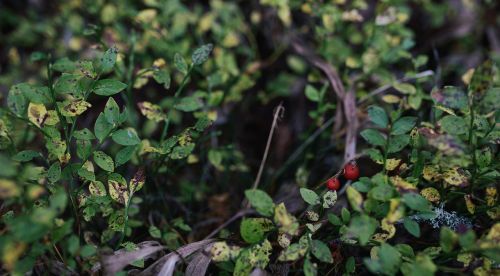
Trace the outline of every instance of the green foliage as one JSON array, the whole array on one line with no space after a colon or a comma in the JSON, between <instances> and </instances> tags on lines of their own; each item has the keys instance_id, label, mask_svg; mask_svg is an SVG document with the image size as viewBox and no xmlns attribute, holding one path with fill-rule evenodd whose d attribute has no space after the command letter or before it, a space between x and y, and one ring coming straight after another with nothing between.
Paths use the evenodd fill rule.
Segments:
<instances>
[{"instance_id":1,"label":"green foliage","mask_svg":"<svg viewBox=\"0 0 500 276\"><path fill-rule=\"evenodd\" d=\"M500 208L498 204L499 161L499 78L495 51L482 48L485 40L495 41L480 16L495 8L493 2L456 3L458 11L445 2L427 1L295 1L261 0L247 6L225 1L60 1L47 7L34 4L18 10L13 3L0 4L2 52L0 84L4 103L0 110L0 198L2 205L0 223L0 254L3 272L14 275L49 273L74 274L124 274L152 268L159 255L155 247L174 252L165 257L172 273L236 275L247 275L282 268L296 274L315 275L336 274L431 275L451 273L495 274L500 258ZM439 33L448 17L474 11L480 25L471 25L476 32L487 28L488 34L462 35L455 46L459 56L437 40L421 34ZM272 104L283 100L286 112L276 118L279 140L273 137L260 182L252 182L265 136L260 127L270 125L262 119L260 105ZM363 177L351 182L343 178L343 155L355 159ZM473 70L459 65L476 63L462 56L472 47L491 58ZM439 72L430 72L429 57L412 53L429 52L429 45L439 50ZM322 180L337 176L343 185L336 191L325 190ZM432 87L441 82L458 83L460 74L465 86ZM425 15L425 33L412 23ZM185 264L174 266L176 257Z\"/></svg>"}]
</instances>

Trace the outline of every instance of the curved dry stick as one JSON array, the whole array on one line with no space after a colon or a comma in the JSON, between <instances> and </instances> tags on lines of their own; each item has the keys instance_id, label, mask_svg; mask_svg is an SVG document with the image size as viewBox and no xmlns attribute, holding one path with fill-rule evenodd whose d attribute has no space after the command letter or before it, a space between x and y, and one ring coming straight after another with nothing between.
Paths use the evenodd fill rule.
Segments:
<instances>
[{"instance_id":1,"label":"curved dry stick","mask_svg":"<svg viewBox=\"0 0 500 276\"><path fill-rule=\"evenodd\" d=\"M346 121L347 132L346 135L344 155L344 160L349 160L355 157L356 149L356 144L358 121L356 114L356 104L354 91L346 91L342 82L335 68L330 64L322 59L306 46L304 42L296 37L293 37L291 43L294 50L314 66L321 70L325 74L335 93L339 102L342 102L342 105ZM337 112L336 117L337 122L340 123L341 121L338 115L341 112Z\"/></svg>"}]
</instances>

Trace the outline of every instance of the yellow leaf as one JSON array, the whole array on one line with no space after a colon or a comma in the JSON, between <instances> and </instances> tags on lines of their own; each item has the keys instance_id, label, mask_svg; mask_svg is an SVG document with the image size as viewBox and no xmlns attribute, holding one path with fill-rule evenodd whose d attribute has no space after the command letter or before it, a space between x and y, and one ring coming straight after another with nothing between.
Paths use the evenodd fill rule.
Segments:
<instances>
[{"instance_id":1,"label":"yellow leaf","mask_svg":"<svg viewBox=\"0 0 500 276\"><path fill-rule=\"evenodd\" d=\"M474 73L475 69L474 68L470 68L472 69L469 69L466 73L461 76L462 80L465 85L469 85L470 82Z\"/></svg>"},{"instance_id":2,"label":"yellow leaf","mask_svg":"<svg viewBox=\"0 0 500 276\"><path fill-rule=\"evenodd\" d=\"M464 170L458 167L454 167L445 171L443 175L444 179L445 182L450 185L454 186L465 187L469 185L468 177L467 176Z\"/></svg>"},{"instance_id":3,"label":"yellow leaf","mask_svg":"<svg viewBox=\"0 0 500 276\"><path fill-rule=\"evenodd\" d=\"M111 174L108 178L108 188L110 197L114 200L124 205L128 203L129 195L128 189L127 188L127 184L124 178L121 176L117 174Z\"/></svg>"},{"instance_id":4,"label":"yellow leaf","mask_svg":"<svg viewBox=\"0 0 500 276\"><path fill-rule=\"evenodd\" d=\"M487 206L494 206L497 200L497 188L493 186L486 188L486 198Z\"/></svg>"},{"instance_id":5,"label":"yellow leaf","mask_svg":"<svg viewBox=\"0 0 500 276\"><path fill-rule=\"evenodd\" d=\"M397 168L400 163L401 163L401 159L395 159L391 158L386 160L386 164L385 166L387 171L391 171Z\"/></svg>"},{"instance_id":6,"label":"yellow leaf","mask_svg":"<svg viewBox=\"0 0 500 276\"><path fill-rule=\"evenodd\" d=\"M158 58L160 59L156 59L153 63L153 67L160 68L164 67L166 64L165 60L162 58Z\"/></svg>"},{"instance_id":7,"label":"yellow leaf","mask_svg":"<svg viewBox=\"0 0 500 276\"><path fill-rule=\"evenodd\" d=\"M18 243L16 244L12 241L8 241L4 246L2 254L2 261L5 268L10 271L10 270L14 269L15 265L17 261L21 256L24 252L27 247L25 243Z\"/></svg>"},{"instance_id":8,"label":"yellow leaf","mask_svg":"<svg viewBox=\"0 0 500 276\"><path fill-rule=\"evenodd\" d=\"M470 212L468 213L474 214L475 212L475 205L472 201L471 195L464 195L464 197L466 204L467 210Z\"/></svg>"},{"instance_id":9,"label":"yellow leaf","mask_svg":"<svg viewBox=\"0 0 500 276\"><path fill-rule=\"evenodd\" d=\"M274 221L278 224L280 233L286 233L292 236L294 236L298 235L299 225L296 218L287 211L285 206L283 202L275 207Z\"/></svg>"},{"instance_id":10,"label":"yellow leaf","mask_svg":"<svg viewBox=\"0 0 500 276\"><path fill-rule=\"evenodd\" d=\"M405 210L403 205L400 204L400 200L398 199L391 199L390 202L390 207L388 212L385 218L386 219L388 223L394 223L402 219L405 214Z\"/></svg>"},{"instance_id":11,"label":"yellow leaf","mask_svg":"<svg viewBox=\"0 0 500 276\"><path fill-rule=\"evenodd\" d=\"M40 104L30 103L28 107L28 117L29 121L39 127L42 127L44 123L47 118L47 112L46 107L42 104Z\"/></svg>"},{"instance_id":12,"label":"yellow leaf","mask_svg":"<svg viewBox=\"0 0 500 276\"><path fill-rule=\"evenodd\" d=\"M49 110L48 113L47 119L45 121L45 125L53 126L59 123L59 118L56 111L54 110Z\"/></svg>"},{"instance_id":13,"label":"yellow leaf","mask_svg":"<svg viewBox=\"0 0 500 276\"><path fill-rule=\"evenodd\" d=\"M138 103L138 107L142 115L146 116L149 119L158 122L165 120L166 118L165 114L162 111L160 106L151 103L146 101Z\"/></svg>"},{"instance_id":14,"label":"yellow leaf","mask_svg":"<svg viewBox=\"0 0 500 276\"><path fill-rule=\"evenodd\" d=\"M440 173L439 166L437 165L425 165L423 171L423 178L428 181L431 182L435 182L439 181L442 177L442 176Z\"/></svg>"},{"instance_id":15,"label":"yellow leaf","mask_svg":"<svg viewBox=\"0 0 500 276\"><path fill-rule=\"evenodd\" d=\"M361 194L354 188L352 186L348 186L347 190L346 191L348 199L349 202L353 209L360 212L363 203L363 199Z\"/></svg>"},{"instance_id":16,"label":"yellow leaf","mask_svg":"<svg viewBox=\"0 0 500 276\"><path fill-rule=\"evenodd\" d=\"M107 194L104 185L101 181L92 181L89 185L89 191L91 195L101 196L105 196Z\"/></svg>"},{"instance_id":17,"label":"yellow leaf","mask_svg":"<svg viewBox=\"0 0 500 276\"><path fill-rule=\"evenodd\" d=\"M212 25L214 21L214 17L212 13L208 13L206 14L200 18L198 25L198 28L199 32L205 32L211 29Z\"/></svg>"},{"instance_id":18,"label":"yellow leaf","mask_svg":"<svg viewBox=\"0 0 500 276\"><path fill-rule=\"evenodd\" d=\"M27 193L29 198L33 200L39 198L45 191L45 190L42 186L38 185L31 185L28 189L28 193Z\"/></svg>"},{"instance_id":19,"label":"yellow leaf","mask_svg":"<svg viewBox=\"0 0 500 276\"><path fill-rule=\"evenodd\" d=\"M469 253L459 253L457 257L457 261L462 262L464 267L468 267L471 262L474 258L473 254Z\"/></svg>"},{"instance_id":20,"label":"yellow leaf","mask_svg":"<svg viewBox=\"0 0 500 276\"><path fill-rule=\"evenodd\" d=\"M222 241L220 242L214 242L210 250L211 258L214 262L216 262L229 261L235 259L239 254L241 250L241 248L237 246L229 246L226 241Z\"/></svg>"},{"instance_id":21,"label":"yellow leaf","mask_svg":"<svg viewBox=\"0 0 500 276\"><path fill-rule=\"evenodd\" d=\"M143 23L150 23L155 19L157 15L157 11L154 9L144 9L146 10L142 10L137 14L136 19L138 22Z\"/></svg>"},{"instance_id":22,"label":"yellow leaf","mask_svg":"<svg viewBox=\"0 0 500 276\"><path fill-rule=\"evenodd\" d=\"M391 179L390 180L393 185L398 188L398 191L416 191L417 189L413 184L407 181L399 176L394 176L389 178Z\"/></svg>"},{"instance_id":23,"label":"yellow leaf","mask_svg":"<svg viewBox=\"0 0 500 276\"><path fill-rule=\"evenodd\" d=\"M429 201L433 203L436 203L440 201L440 195L438 190L432 187L426 187L428 188L424 188L420 193L421 195Z\"/></svg>"},{"instance_id":24,"label":"yellow leaf","mask_svg":"<svg viewBox=\"0 0 500 276\"><path fill-rule=\"evenodd\" d=\"M389 223L387 219L383 219L381 222L381 227L384 231L384 233L378 233L374 235L373 235L372 239L373 239L380 242L384 242L391 238L395 235L396 231L396 227L391 223Z\"/></svg>"},{"instance_id":25,"label":"yellow leaf","mask_svg":"<svg viewBox=\"0 0 500 276\"><path fill-rule=\"evenodd\" d=\"M383 101L390 104L399 103L401 99L399 99L401 98L395 95L389 94L388 95L384 95L382 98Z\"/></svg>"},{"instance_id":26,"label":"yellow leaf","mask_svg":"<svg viewBox=\"0 0 500 276\"><path fill-rule=\"evenodd\" d=\"M66 101L62 103L58 103L60 110L61 114L66 117L73 117L81 114L86 111L90 106L91 108L91 104L83 100L80 100L76 101Z\"/></svg>"},{"instance_id":27,"label":"yellow leaf","mask_svg":"<svg viewBox=\"0 0 500 276\"><path fill-rule=\"evenodd\" d=\"M487 215L492 219L495 220L499 220L500 218L500 206L497 206L492 208L487 211Z\"/></svg>"},{"instance_id":28,"label":"yellow leaf","mask_svg":"<svg viewBox=\"0 0 500 276\"><path fill-rule=\"evenodd\" d=\"M230 48L238 46L240 42L240 40L237 34L233 32L229 32L225 37L223 41L222 40L222 45L225 47Z\"/></svg>"},{"instance_id":29,"label":"yellow leaf","mask_svg":"<svg viewBox=\"0 0 500 276\"><path fill-rule=\"evenodd\" d=\"M16 183L14 181L5 179L0 179L0 198L3 199L15 197L20 195L20 190Z\"/></svg>"}]
</instances>

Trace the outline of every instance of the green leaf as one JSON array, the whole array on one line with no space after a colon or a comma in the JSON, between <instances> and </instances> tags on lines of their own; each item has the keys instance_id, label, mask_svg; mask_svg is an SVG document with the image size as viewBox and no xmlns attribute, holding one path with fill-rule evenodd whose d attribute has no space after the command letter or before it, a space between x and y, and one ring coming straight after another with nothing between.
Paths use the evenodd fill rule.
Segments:
<instances>
[{"instance_id":1,"label":"green leaf","mask_svg":"<svg viewBox=\"0 0 500 276\"><path fill-rule=\"evenodd\" d=\"M307 85L305 89L305 94L308 99L314 102L318 102L320 99L320 94L318 90L312 86L311 85Z\"/></svg>"},{"instance_id":2,"label":"green leaf","mask_svg":"<svg viewBox=\"0 0 500 276\"><path fill-rule=\"evenodd\" d=\"M394 86L393 87L400 92L404 94L409 94L411 95L416 93L417 92L415 86L411 85L413 84L403 83L396 83L392 85Z\"/></svg>"},{"instance_id":3,"label":"green leaf","mask_svg":"<svg viewBox=\"0 0 500 276\"><path fill-rule=\"evenodd\" d=\"M470 250L474 249L476 241L476 235L474 231L472 230L468 230L466 233L462 234L459 238L459 243L462 248L466 250Z\"/></svg>"},{"instance_id":4,"label":"green leaf","mask_svg":"<svg viewBox=\"0 0 500 276\"><path fill-rule=\"evenodd\" d=\"M315 205L320 203L320 199L318 195L313 191L309 189L305 188L300 188L300 193L303 200L310 205Z\"/></svg>"},{"instance_id":5,"label":"green leaf","mask_svg":"<svg viewBox=\"0 0 500 276\"><path fill-rule=\"evenodd\" d=\"M464 109L468 106L467 97L465 93L460 88L456 87L449 86L445 86L442 90L436 89L431 92L431 96L435 103L451 109L457 109L461 110Z\"/></svg>"},{"instance_id":6,"label":"green leaf","mask_svg":"<svg viewBox=\"0 0 500 276\"><path fill-rule=\"evenodd\" d=\"M257 189L250 189L245 191L245 195L246 197L249 201L251 205L255 208L257 212L264 216L272 216L274 213L274 204L272 199L268 194L261 190Z\"/></svg>"},{"instance_id":7,"label":"green leaf","mask_svg":"<svg viewBox=\"0 0 500 276\"><path fill-rule=\"evenodd\" d=\"M393 125L391 129L391 135L398 135L405 134L408 132L415 126L417 119L416 117L402 117L396 121Z\"/></svg>"},{"instance_id":8,"label":"green leaf","mask_svg":"<svg viewBox=\"0 0 500 276\"><path fill-rule=\"evenodd\" d=\"M316 264L311 262L307 257L304 261L303 270L305 276L316 276L317 274L317 266Z\"/></svg>"},{"instance_id":9,"label":"green leaf","mask_svg":"<svg viewBox=\"0 0 500 276\"><path fill-rule=\"evenodd\" d=\"M75 71L77 67L76 66L75 62L71 61L69 58L65 57L60 59L59 59L52 65L52 69L55 71L61 72L64 73L69 73Z\"/></svg>"},{"instance_id":10,"label":"green leaf","mask_svg":"<svg viewBox=\"0 0 500 276\"><path fill-rule=\"evenodd\" d=\"M57 80L54 85L54 91L58 94L70 94L75 95L75 92L78 96L77 90L77 86L78 82L82 77L80 75L74 74L62 74Z\"/></svg>"},{"instance_id":11,"label":"green leaf","mask_svg":"<svg viewBox=\"0 0 500 276\"><path fill-rule=\"evenodd\" d=\"M382 128L386 128L388 124L388 118L387 114L384 109L378 106L371 105L368 109L368 113L370 121L371 121L376 125Z\"/></svg>"},{"instance_id":12,"label":"green leaf","mask_svg":"<svg viewBox=\"0 0 500 276\"><path fill-rule=\"evenodd\" d=\"M141 141L137 135L136 131L132 128L129 128L125 129L121 129L114 132L112 136L113 141L117 143L118 144L126 146L131 146L139 144Z\"/></svg>"},{"instance_id":13,"label":"green leaf","mask_svg":"<svg viewBox=\"0 0 500 276\"><path fill-rule=\"evenodd\" d=\"M403 223L405 228L409 233L418 238L420 237L420 229L419 224L415 221L407 217L405 217Z\"/></svg>"},{"instance_id":14,"label":"green leaf","mask_svg":"<svg viewBox=\"0 0 500 276\"><path fill-rule=\"evenodd\" d=\"M347 208L343 207L341 210L341 213L342 221L345 223L349 222L351 218L351 216L350 212Z\"/></svg>"},{"instance_id":15,"label":"green leaf","mask_svg":"<svg viewBox=\"0 0 500 276\"><path fill-rule=\"evenodd\" d=\"M157 70L153 73L153 77L156 82L163 85L165 89L169 89L170 87L171 82L171 78L169 74L166 70Z\"/></svg>"},{"instance_id":16,"label":"green leaf","mask_svg":"<svg viewBox=\"0 0 500 276\"><path fill-rule=\"evenodd\" d=\"M208 58L213 48L213 45L211 44L207 44L200 47L194 51L191 58L194 65L200 65L205 62Z\"/></svg>"},{"instance_id":17,"label":"green leaf","mask_svg":"<svg viewBox=\"0 0 500 276\"><path fill-rule=\"evenodd\" d=\"M240 233L242 238L248 243L252 244L257 243L264 240L266 233L274 228L273 222L266 218L250 218L248 219L243 219L240 228Z\"/></svg>"},{"instance_id":18,"label":"green leaf","mask_svg":"<svg viewBox=\"0 0 500 276\"><path fill-rule=\"evenodd\" d=\"M124 164L130 160L136 148L136 146L128 146L126 147L125 147L119 151L118 152L115 157L115 166L118 167Z\"/></svg>"},{"instance_id":19,"label":"green leaf","mask_svg":"<svg viewBox=\"0 0 500 276\"><path fill-rule=\"evenodd\" d=\"M311 251L314 256L319 260L323 262L329 263L333 263L333 260L332 255L327 245L321 241L319 240L311 240Z\"/></svg>"},{"instance_id":20,"label":"green leaf","mask_svg":"<svg viewBox=\"0 0 500 276\"><path fill-rule=\"evenodd\" d=\"M355 260L353 256L350 256L347 260L345 266L345 268L347 273L353 273L355 270Z\"/></svg>"},{"instance_id":21,"label":"green leaf","mask_svg":"<svg viewBox=\"0 0 500 276\"><path fill-rule=\"evenodd\" d=\"M99 142L103 142L104 139L110 135L112 130L113 130L113 125L108 122L105 117L104 113L100 113L95 123L94 130L95 136L98 138Z\"/></svg>"},{"instance_id":22,"label":"green leaf","mask_svg":"<svg viewBox=\"0 0 500 276\"><path fill-rule=\"evenodd\" d=\"M389 154L390 153L393 153L401 151L401 150L409 144L410 140L410 136L408 135L399 135L391 137L389 145L387 150Z\"/></svg>"},{"instance_id":23,"label":"green leaf","mask_svg":"<svg viewBox=\"0 0 500 276\"><path fill-rule=\"evenodd\" d=\"M386 142L386 140L382 134L378 131L373 129L368 129L364 130L360 133L363 138L369 143L376 146L384 146Z\"/></svg>"},{"instance_id":24,"label":"green leaf","mask_svg":"<svg viewBox=\"0 0 500 276\"><path fill-rule=\"evenodd\" d=\"M25 97L19 85L13 85L9 91L9 93L7 99L7 104L10 110L15 114L21 117L26 117L26 113L27 109L29 103Z\"/></svg>"},{"instance_id":25,"label":"green leaf","mask_svg":"<svg viewBox=\"0 0 500 276\"><path fill-rule=\"evenodd\" d=\"M114 170L114 163L111 157L101 151L95 151L93 155L94 156L94 160L97 165L104 170L111 172L115 171Z\"/></svg>"},{"instance_id":26,"label":"green leaf","mask_svg":"<svg viewBox=\"0 0 500 276\"><path fill-rule=\"evenodd\" d=\"M472 77L468 88L469 94L473 96L474 100L480 99L484 96L485 92L490 86L493 81L494 72L493 63L491 60L487 60L477 68L475 70Z\"/></svg>"},{"instance_id":27,"label":"green leaf","mask_svg":"<svg viewBox=\"0 0 500 276\"><path fill-rule=\"evenodd\" d=\"M47 173L47 177L50 183L55 183L60 180L61 174L61 167L59 162L54 162L49 168Z\"/></svg>"},{"instance_id":28,"label":"green leaf","mask_svg":"<svg viewBox=\"0 0 500 276\"><path fill-rule=\"evenodd\" d=\"M180 99L180 100L175 106L176 109L185 112L190 112L195 111L203 107L203 103L198 97L192 96L187 96L189 97L184 97Z\"/></svg>"},{"instance_id":29,"label":"green leaf","mask_svg":"<svg viewBox=\"0 0 500 276\"><path fill-rule=\"evenodd\" d=\"M341 219L339 217L332 213L328 213L328 215L327 216L330 223L336 226L340 226L344 224L343 223Z\"/></svg>"},{"instance_id":30,"label":"green leaf","mask_svg":"<svg viewBox=\"0 0 500 276\"><path fill-rule=\"evenodd\" d=\"M84 140L92 140L96 138L92 132L89 129L85 128L84 129L78 130L73 133L73 137L77 139Z\"/></svg>"},{"instance_id":31,"label":"green leaf","mask_svg":"<svg viewBox=\"0 0 500 276\"><path fill-rule=\"evenodd\" d=\"M176 53L174 57L174 64L177 69L184 74L187 74L188 70L188 66L184 58L178 53Z\"/></svg>"},{"instance_id":32,"label":"green leaf","mask_svg":"<svg viewBox=\"0 0 500 276\"><path fill-rule=\"evenodd\" d=\"M158 239L160 239L162 235L160 229L159 230L156 226L152 225L151 225L148 230L149 233L151 237Z\"/></svg>"},{"instance_id":33,"label":"green leaf","mask_svg":"<svg viewBox=\"0 0 500 276\"><path fill-rule=\"evenodd\" d=\"M103 79L98 81L94 87L93 92L98 95L105 96L110 96L118 93L127 87L127 85L117 80L113 79Z\"/></svg>"},{"instance_id":34,"label":"green leaf","mask_svg":"<svg viewBox=\"0 0 500 276\"><path fill-rule=\"evenodd\" d=\"M378 254L382 270L384 274L393 275L395 275L399 270L399 269L401 262L401 255L397 249L387 243L383 243L380 247Z\"/></svg>"},{"instance_id":35,"label":"green leaf","mask_svg":"<svg viewBox=\"0 0 500 276\"><path fill-rule=\"evenodd\" d=\"M362 246L366 245L374 233L378 226L378 221L375 219L368 216L368 215L363 214L358 216L352 218L352 219L347 232L349 235L357 238Z\"/></svg>"},{"instance_id":36,"label":"green leaf","mask_svg":"<svg viewBox=\"0 0 500 276\"><path fill-rule=\"evenodd\" d=\"M453 249L457 241L457 235L454 231L447 227L442 227L440 233L440 245L444 252L451 252Z\"/></svg>"},{"instance_id":37,"label":"green leaf","mask_svg":"<svg viewBox=\"0 0 500 276\"><path fill-rule=\"evenodd\" d=\"M440 120L439 123L442 129L446 132L453 135L459 135L467 133L468 129L467 123L465 119L461 117L453 115L447 115Z\"/></svg>"},{"instance_id":38,"label":"green leaf","mask_svg":"<svg viewBox=\"0 0 500 276\"><path fill-rule=\"evenodd\" d=\"M109 48L102 56L100 59L100 65L99 69L101 73L105 73L110 72L113 68L116 62L117 55L118 51L116 46L112 46L114 47Z\"/></svg>"},{"instance_id":39,"label":"green leaf","mask_svg":"<svg viewBox=\"0 0 500 276\"><path fill-rule=\"evenodd\" d=\"M107 122L113 125L115 125L119 123L120 119L120 110L118 105L115 100L111 97L109 97L104 110L104 114Z\"/></svg>"},{"instance_id":40,"label":"green leaf","mask_svg":"<svg viewBox=\"0 0 500 276\"><path fill-rule=\"evenodd\" d=\"M431 206L429 202L423 197L419 194L415 193L405 193L403 196L403 202L409 207L414 210L421 211L429 211Z\"/></svg>"},{"instance_id":41,"label":"green leaf","mask_svg":"<svg viewBox=\"0 0 500 276\"><path fill-rule=\"evenodd\" d=\"M40 153L36 151L30 150L25 150L20 152L19 152L11 158L15 161L22 162L32 161L31 160L38 157L42 157Z\"/></svg>"}]
</instances>

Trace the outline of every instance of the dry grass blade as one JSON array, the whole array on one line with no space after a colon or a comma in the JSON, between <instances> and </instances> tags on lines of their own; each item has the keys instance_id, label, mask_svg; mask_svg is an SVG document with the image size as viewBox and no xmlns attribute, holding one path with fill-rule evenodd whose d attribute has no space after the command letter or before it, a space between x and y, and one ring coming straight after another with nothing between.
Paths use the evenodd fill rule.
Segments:
<instances>
[{"instance_id":1,"label":"dry grass blade","mask_svg":"<svg viewBox=\"0 0 500 276\"><path fill-rule=\"evenodd\" d=\"M201 250L213 243L216 240L212 239L206 239L197 242L191 243L181 247L175 251L168 254L159 259L154 263L146 269L139 274L139 276L160 275L173 275L174 270L177 263L182 260L186 258L199 250Z\"/></svg>"},{"instance_id":2,"label":"dry grass blade","mask_svg":"<svg viewBox=\"0 0 500 276\"><path fill-rule=\"evenodd\" d=\"M211 259L208 255L203 252L197 252L187 266L185 273L186 276L192 276L205 275L211 261Z\"/></svg>"},{"instance_id":3,"label":"dry grass blade","mask_svg":"<svg viewBox=\"0 0 500 276\"><path fill-rule=\"evenodd\" d=\"M137 260L146 258L151 255L159 251L164 249L165 247L155 241L145 241L137 244L138 249L132 251L128 251L125 249L121 249L116 251L111 255L103 255L101 258L101 266L104 272L104 275L114 275L121 270L131 263Z\"/></svg>"}]
</instances>

